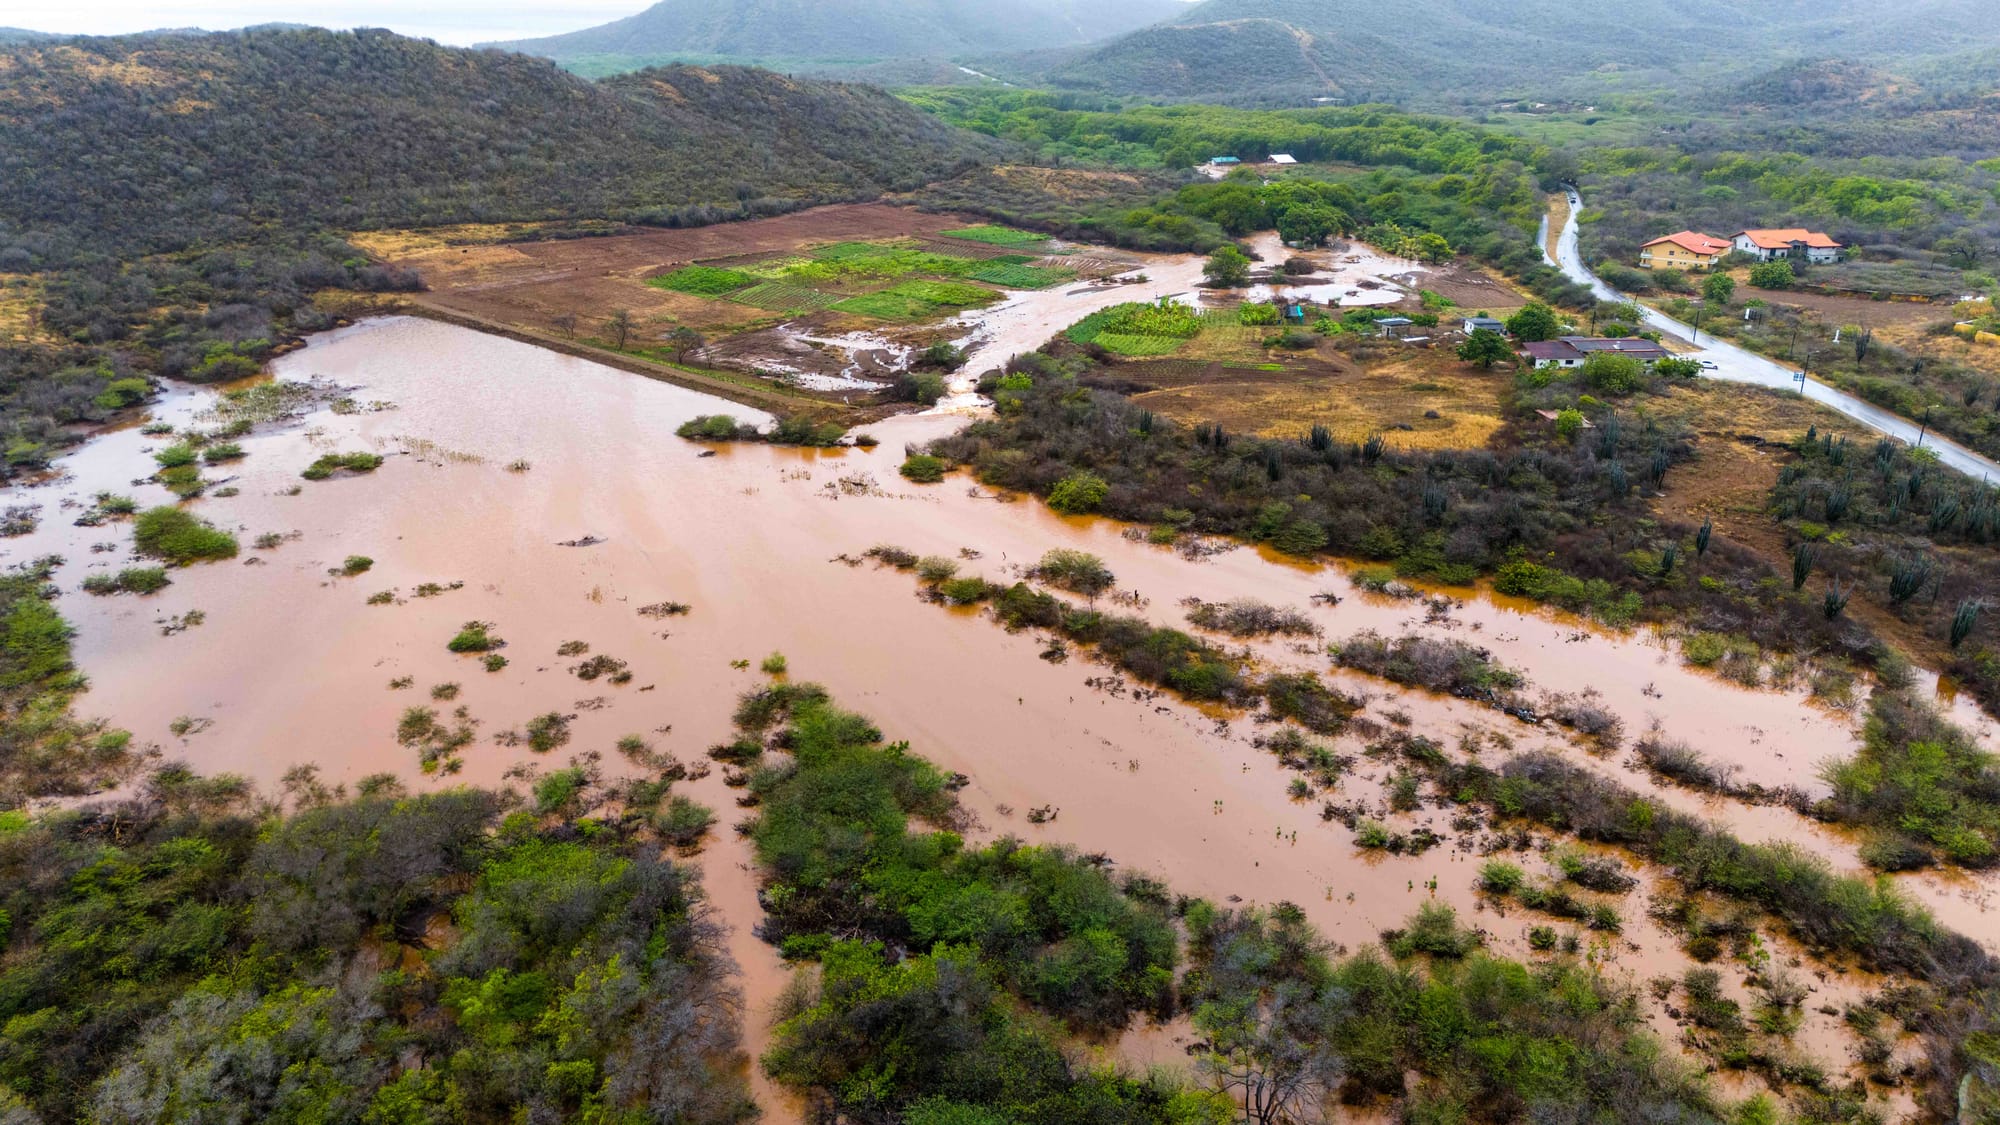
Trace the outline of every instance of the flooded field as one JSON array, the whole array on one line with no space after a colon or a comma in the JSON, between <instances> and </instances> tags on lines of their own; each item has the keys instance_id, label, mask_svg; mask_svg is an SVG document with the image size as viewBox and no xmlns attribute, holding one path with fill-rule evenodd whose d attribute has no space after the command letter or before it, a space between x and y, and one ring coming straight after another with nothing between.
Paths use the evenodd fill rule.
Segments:
<instances>
[{"instance_id":1,"label":"flooded field","mask_svg":"<svg viewBox=\"0 0 2000 1125\"><path fill-rule=\"evenodd\" d=\"M63 554L61 610L77 626L76 657L94 685L79 705L204 772L238 772L274 793L287 770L310 762L331 783L392 771L418 786L503 783L510 772L597 752L607 774L626 769L613 743L635 733L693 765L726 736L736 695L764 681L754 666L770 653L970 784L962 796L982 835L1067 842L1219 901L1296 902L1337 942L1362 945L1433 897L1455 904L1508 955L1527 956L1528 913L1494 914L1472 888L1481 856L1444 810L1425 808L1397 822L1428 825L1450 842L1418 857L1358 852L1348 831L1287 791L1288 772L1254 743L1254 722L1087 682L1108 673L1086 661L1046 662L1039 639L921 601L907 574L837 560L885 541L1001 580L1065 545L1101 555L1146 617L1180 625L1182 599L1254 598L1311 612L1330 640L1367 629L1455 636L1486 647L1542 690L1596 690L1634 736L1654 724L1762 784L1816 786L1816 764L1855 746L1855 716L1812 707L1798 694L1747 690L1684 666L1670 649L1644 636L1618 637L1485 596L1444 612L1358 592L1339 570L1234 549L1199 561L1131 539L1111 521L1059 518L1040 504L991 495L960 475L923 488L896 475L903 448L959 423L945 415L899 417L870 427L881 447L803 452L757 445L705 449L672 436L687 417L742 407L527 345L415 318L384 318L325 335L273 365L279 379L327 381L367 408L342 413L325 406L241 440L248 458L206 474L236 495L202 498L192 508L242 539L242 558L173 572L173 585L151 597L85 595L81 580L130 560L130 527L73 525L97 491L127 492L149 506L172 498L146 478L160 439L130 428L98 438L62 460L57 481L10 491L9 504L41 504L41 529L5 543L7 562ZM1367 713L1457 747L1468 734L1521 749L1547 747L1671 804L1715 817L1749 840L1787 839L1854 870L1854 840L1790 813L1659 787L1623 761L1487 709L1328 670L1322 654L1259 645L1269 665L1311 668L1370 700ZM724 816L700 862L757 1014L767 1010L785 980L775 953L750 935L759 913L733 794L713 775L688 788ZM993 362L1046 340L1051 322L1130 297L1130 291L1026 294L990 315L977 355ZM480 733L457 777L428 777L395 735L400 714L414 706L464 707ZM1644 910L1644 887L1627 898L1622 936L1587 935L1606 964L1640 982L1692 964ZM1915 874L1900 884L1951 926L1996 946L1991 878ZM1818 974L1799 1043L1843 1066L1848 1039L1834 1010L1875 983L1855 972ZM495 739L551 709L572 716L569 744L546 756ZM360 449L388 457L373 474L309 482L298 474L321 453ZM508 664L494 673L445 644L466 621L490 621ZM630 664L630 684L580 680L559 648L576 641ZM195 422L212 392L178 389L154 413L179 427ZM1338 798L1378 805L1386 771L1365 759ZM1153 287L1193 286L1198 259L1151 271ZM1130 1058L1175 1054L1170 1028L1130 1046ZM691 607L686 616L642 616L640 609L672 600ZM375 560L359 577L329 574L354 554ZM432 687L459 684L453 703L431 704ZM753 1017L751 1049L764 1044L764 1020Z\"/></svg>"}]
</instances>

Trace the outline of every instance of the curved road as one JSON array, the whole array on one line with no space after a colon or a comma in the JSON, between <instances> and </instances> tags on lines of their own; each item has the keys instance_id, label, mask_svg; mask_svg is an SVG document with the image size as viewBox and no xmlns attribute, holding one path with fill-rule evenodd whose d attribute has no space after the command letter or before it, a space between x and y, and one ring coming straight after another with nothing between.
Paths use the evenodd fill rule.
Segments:
<instances>
[{"instance_id":1,"label":"curved road","mask_svg":"<svg viewBox=\"0 0 2000 1125\"><path fill-rule=\"evenodd\" d=\"M2000 464L1931 432L1922 432L1916 423L1817 381L1806 379L1802 389L1795 370L1728 342L1710 337L1694 355L1716 366L1704 373L1709 377L1803 393L1806 398L1826 405L1881 433L1913 445L1918 443L1937 452L1943 464L1982 481L2000 481ZM1553 263L1572 279L1588 286L1600 299L1637 302L1606 284L1583 264L1578 246L1577 215L1583 205L1579 193L1569 191L1570 213L1558 240L1557 255ZM1648 326L1689 340L1697 337L1694 328L1649 307L1640 305ZM1544 216L1541 242L1546 260L1548 217Z\"/></svg>"}]
</instances>

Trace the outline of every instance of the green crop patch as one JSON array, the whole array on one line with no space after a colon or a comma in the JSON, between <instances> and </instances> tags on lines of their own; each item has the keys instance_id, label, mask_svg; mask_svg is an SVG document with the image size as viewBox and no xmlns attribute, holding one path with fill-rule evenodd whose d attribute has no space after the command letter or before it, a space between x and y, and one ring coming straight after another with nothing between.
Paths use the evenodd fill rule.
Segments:
<instances>
[{"instance_id":1,"label":"green crop patch","mask_svg":"<svg viewBox=\"0 0 2000 1125\"><path fill-rule=\"evenodd\" d=\"M1041 268L1015 263L995 261L967 274L972 279L1007 288L1031 290L1047 288L1075 278L1074 270Z\"/></svg>"},{"instance_id":2,"label":"green crop patch","mask_svg":"<svg viewBox=\"0 0 2000 1125\"><path fill-rule=\"evenodd\" d=\"M688 266L647 280L647 284L652 287L701 296L722 296L750 286L757 280L752 275L738 270L704 266Z\"/></svg>"},{"instance_id":3,"label":"green crop patch","mask_svg":"<svg viewBox=\"0 0 2000 1125\"><path fill-rule=\"evenodd\" d=\"M1171 355L1181 348L1187 341L1181 338L1120 333L1106 331L1096 335L1093 342L1114 354L1131 357L1154 357Z\"/></svg>"},{"instance_id":4,"label":"green crop patch","mask_svg":"<svg viewBox=\"0 0 2000 1125\"><path fill-rule=\"evenodd\" d=\"M943 232L946 237L1003 246L1015 246L1038 245L1050 240L1045 236L996 225L984 224L972 227Z\"/></svg>"},{"instance_id":5,"label":"green crop patch","mask_svg":"<svg viewBox=\"0 0 2000 1125\"><path fill-rule=\"evenodd\" d=\"M944 310L982 307L998 299L998 293L982 287L944 281L906 281L880 292L848 298L832 306L833 310L880 319L918 319Z\"/></svg>"},{"instance_id":6,"label":"green crop patch","mask_svg":"<svg viewBox=\"0 0 2000 1125\"><path fill-rule=\"evenodd\" d=\"M792 313L830 308L841 298L803 285L789 282L769 281L730 294L728 299L736 303L775 312Z\"/></svg>"}]
</instances>

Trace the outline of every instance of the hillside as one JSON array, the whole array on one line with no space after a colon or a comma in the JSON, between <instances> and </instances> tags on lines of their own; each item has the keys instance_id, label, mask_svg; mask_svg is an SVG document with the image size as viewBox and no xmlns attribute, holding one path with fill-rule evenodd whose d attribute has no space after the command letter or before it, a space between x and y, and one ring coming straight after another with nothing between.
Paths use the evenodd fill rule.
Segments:
<instances>
[{"instance_id":1,"label":"hillside","mask_svg":"<svg viewBox=\"0 0 2000 1125\"><path fill-rule=\"evenodd\" d=\"M1614 0L1594 6L1535 0L1496 5L1468 0L1411 0L1388 12L1317 0L1204 0L1170 23L1149 27L1074 56L1046 72L1055 87L1112 93L1276 103L1323 97L1352 101L1389 99L1419 102L1618 89L1717 74L1745 75L1789 59L1841 56L1880 61L1922 59L2000 44L1983 0L1831 0L1775 0L1746 6L1717 0Z\"/></svg>"},{"instance_id":2,"label":"hillside","mask_svg":"<svg viewBox=\"0 0 2000 1125\"><path fill-rule=\"evenodd\" d=\"M946 59L966 55L1078 46L1112 37L1180 14L1188 6L1180 0L725 0L665 0L635 15L601 26L553 37L494 45L602 69L629 68L657 61L730 59L771 64L860 64L900 59Z\"/></svg>"},{"instance_id":3,"label":"hillside","mask_svg":"<svg viewBox=\"0 0 2000 1125\"><path fill-rule=\"evenodd\" d=\"M659 70L594 84L524 55L451 49L386 33L281 30L211 35L72 40L60 45L20 45L0 53L0 256L60 263L84 249L126 256L250 238L280 226L288 231L583 217L695 223L820 200L867 197L952 174L994 148L871 88L801 81L741 68Z\"/></svg>"}]
</instances>

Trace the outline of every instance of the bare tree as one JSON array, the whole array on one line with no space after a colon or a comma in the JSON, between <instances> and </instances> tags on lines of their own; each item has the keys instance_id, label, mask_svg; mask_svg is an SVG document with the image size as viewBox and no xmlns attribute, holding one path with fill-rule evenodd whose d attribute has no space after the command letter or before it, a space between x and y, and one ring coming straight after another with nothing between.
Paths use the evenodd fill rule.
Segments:
<instances>
[{"instance_id":1,"label":"bare tree","mask_svg":"<svg viewBox=\"0 0 2000 1125\"><path fill-rule=\"evenodd\" d=\"M552 326L557 330L563 333L566 339L574 340L578 321L577 315L572 312L566 312L554 316L551 321Z\"/></svg>"},{"instance_id":2,"label":"bare tree","mask_svg":"<svg viewBox=\"0 0 2000 1125\"><path fill-rule=\"evenodd\" d=\"M683 324L675 328L669 335L668 339L675 352L677 363L686 364L689 354L702 348L706 342L702 334Z\"/></svg>"},{"instance_id":3,"label":"bare tree","mask_svg":"<svg viewBox=\"0 0 2000 1125\"><path fill-rule=\"evenodd\" d=\"M634 326L630 311L619 309L612 312L605 322L605 334L612 340L616 349L622 350L626 348Z\"/></svg>"}]
</instances>

